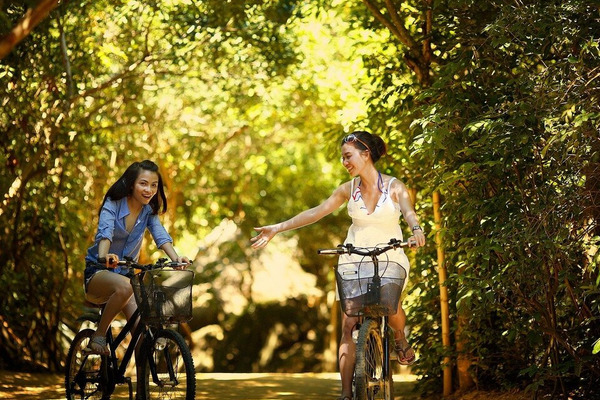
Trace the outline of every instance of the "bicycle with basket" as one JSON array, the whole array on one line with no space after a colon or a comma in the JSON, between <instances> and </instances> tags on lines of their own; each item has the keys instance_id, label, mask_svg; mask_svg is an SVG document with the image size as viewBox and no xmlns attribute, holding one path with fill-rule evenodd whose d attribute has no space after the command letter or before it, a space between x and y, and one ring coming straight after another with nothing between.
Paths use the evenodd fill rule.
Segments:
<instances>
[{"instance_id":1,"label":"bicycle with basket","mask_svg":"<svg viewBox=\"0 0 600 400\"><path fill-rule=\"evenodd\" d=\"M394 331L388 324L388 316L396 313L406 277L406 270L396 262L388 260L380 261L379 256L390 250L409 246L408 242L401 242L392 238L388 244L371 248L363 248L355 247L351 244L340 245L334 249L320 249L318 254L353 254L362 256L361 261L337 265L335 269L337 286L342 309L348 317L359 317L359 322L353 332L356 345L356 361L353 380L354 400L368 400L377 399L394 400L390 352L394 339Z\"/></svg>"},{"instance_id":2,"label":"bicycle with basket","mask_svg":"<svg viewBox=\"0 0 600 400\"><path fill-rule=\"evenodd\" d=\"M142 265L127 259L118 263L129 267L129 275L138 308L130 319L115 337L110 326L106 339L111 353L106 356L93 354L85 350L95 329L87 328L77 333L71 343L66 362L66 375L65 382L67 400L84 399L110 399L117 385L128 384L129 399L133 400L133 391L131 378L125 376L128 364L132 357L139 341L140 345L137 361L141 366L138 370L139 387L144 388L135 397L140 400L163 399L178 399L193 400L195 396L195 371L190 350L182 335L170 326L189 321L192 316L192 290L194 271L179 269L183 264L160 259L154 264ZM98 324L103 306L97 306L81 316L78 320ZM132 337L120 360L117 350L130 332ZM134 325L139 316L139 324Z\"/></svg>"}]
</instances>

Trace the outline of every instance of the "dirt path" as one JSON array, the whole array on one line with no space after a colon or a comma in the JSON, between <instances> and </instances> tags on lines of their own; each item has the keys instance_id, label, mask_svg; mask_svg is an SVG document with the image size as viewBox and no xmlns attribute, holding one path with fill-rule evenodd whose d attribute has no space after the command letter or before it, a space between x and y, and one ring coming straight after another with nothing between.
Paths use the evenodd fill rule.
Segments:
<instances>
[{"instance_id":1,"label":"dirt path","mask_svg":"<svg viewBox=\"0 0 600 400\"><path fill-rule=\"evenodd\" d=\"M196 400L221 400L225 399L240 400L293 400L297 399L310 400L320 400L335 399L339 394L340 386L339 375L335 373L325 373L321 374L197 374L197 383ZM55 374L40 374L0 371L0 399L29 400L47 400L64 399L63 376ZM416 400L417 396L410 393L416 376L411 375L398 375L394 377L396 400ZM120 386L112 399L117 400L129 399L126 387Z\"/></svg>"}]
</instances>

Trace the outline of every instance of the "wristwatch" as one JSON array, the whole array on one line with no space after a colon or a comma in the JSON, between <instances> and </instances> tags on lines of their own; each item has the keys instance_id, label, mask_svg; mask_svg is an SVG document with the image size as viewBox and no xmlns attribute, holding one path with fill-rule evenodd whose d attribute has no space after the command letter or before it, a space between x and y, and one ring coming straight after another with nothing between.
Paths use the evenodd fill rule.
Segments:
<instances>
[{"instance_id":1,"label":"wristwatch","mask_svg":"<svg viewBox=\"0 0 600 400\"><path fill-rule=\"evenodd\" d=\"M412 231L414 232L416 230L421 230L423 233L423 230L421 226L420 225L416 225L412 227Z\"/></svg>"}]
</instances>

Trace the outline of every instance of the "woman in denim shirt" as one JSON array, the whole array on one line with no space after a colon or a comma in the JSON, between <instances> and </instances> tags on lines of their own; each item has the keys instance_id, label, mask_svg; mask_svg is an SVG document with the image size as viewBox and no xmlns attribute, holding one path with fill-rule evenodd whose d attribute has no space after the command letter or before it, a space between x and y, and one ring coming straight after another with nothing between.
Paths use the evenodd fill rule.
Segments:
<instances>
[{"instance_id":1,"label":"woman in denim shirt","mask_svg":"<svg viewBox=\"0 0 600 400\"><path fill-rule=\"evenodd\" d=\"M125 276L128 271L127 267L118 266L117 262L125 257L131 257L134 261L138 260L145 230L149 230L158 248L162 249L173 261L189 263L188 257L179 257L173 246L173 240L159 221L158 214L166 212L167 203L162 180L157 164L148 160L131 164L118 181L110 187L104 198L99 214L99 223L93 246L89 248L86 257L86 266L84 275L86 300L96 304L105 304L101 319L95 333L92 337L88 346L89 351L97 354L108 355L109 351L106 342L106 333L113 319L123 310L128 320L137 308L129 279ZM99 260L110 260L105 265L112 269L108 270L99 264Z\"/></svg>"}]
</instances>

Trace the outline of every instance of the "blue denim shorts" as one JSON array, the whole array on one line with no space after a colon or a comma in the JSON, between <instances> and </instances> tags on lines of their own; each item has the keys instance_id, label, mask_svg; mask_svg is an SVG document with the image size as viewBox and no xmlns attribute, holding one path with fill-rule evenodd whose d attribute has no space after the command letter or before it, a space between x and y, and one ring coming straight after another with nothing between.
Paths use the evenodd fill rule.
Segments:
<instances>
[{"instance_id":1,"label":"blue denim shorts","mask_svg":"<svg viewBox=\"0 0 600 400\"><path fill-rule=\"evenodd\" d=\"M86 261L86 266L84 272L84 289L87 294L88 285L91 279L96 273L100 271L107 270L105 266L96 262ZM118 273L122 275L126 275L130 271L126 268L124 268Z\"/></svg>"}]
</instances>

